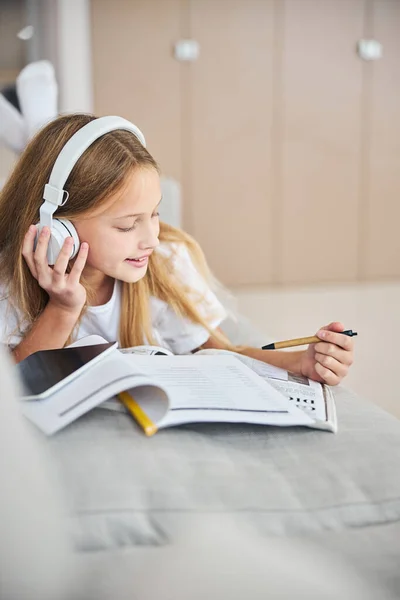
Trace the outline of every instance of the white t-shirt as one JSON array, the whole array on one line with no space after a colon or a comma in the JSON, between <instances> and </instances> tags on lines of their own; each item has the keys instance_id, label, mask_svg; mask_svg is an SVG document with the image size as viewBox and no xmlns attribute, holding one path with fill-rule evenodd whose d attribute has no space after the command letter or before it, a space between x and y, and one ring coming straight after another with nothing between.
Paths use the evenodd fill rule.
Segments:
<instances>
[{"instance_id":1,"label":"white t-shirt","mask_svg":"<svg viewBox=\"0 0 400 600\"><path fill-rule=\"evenodd\" d=\"M209 337L208 331L203 327L177 315L167 303L155 297L150 297L150 306L153 334L156 344L170 350L175 354L185 354L202 345ZM226 313L224 308L195 267L184 244L175 244L174 265L176 271L180 272L186 285L190 287L196 294L196 299L201 298L196 306L211 328L215 330L226 317ZM89 335L97 334L109 341L118 340L118 336L121 304L121 285L119 281L115 281L113 293L111 299L104 305L88 307L76 334L76 340ZM14 310L10 304L6 292L0 288L0 342L12 346L16 345L22 340L24 327L18 329L18 320ZM166 254L171 254L171 245L161 245L155 250Z\"/></svg>"}]
</instances>

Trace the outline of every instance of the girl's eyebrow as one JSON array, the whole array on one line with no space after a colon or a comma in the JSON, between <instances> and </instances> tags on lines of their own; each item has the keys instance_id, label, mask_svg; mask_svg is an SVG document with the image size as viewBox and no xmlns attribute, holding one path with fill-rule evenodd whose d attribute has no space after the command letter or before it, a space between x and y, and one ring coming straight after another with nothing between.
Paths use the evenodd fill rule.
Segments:
<instances>
[{"instance_id":1,"label":"girl's eyebrow","mask_svg":"<svg viewBox=\"0 0 400 600\"><path fill-rule=\"evenodd\" d=\"M145 213L140 213L136 214L130 214L118 217L114 217L114 220L118 219L122 219L136 217L141 216ZM162 196L161 198L153 210L157 209L160 204L162 200Z\"/></svg>"}]
</instances>

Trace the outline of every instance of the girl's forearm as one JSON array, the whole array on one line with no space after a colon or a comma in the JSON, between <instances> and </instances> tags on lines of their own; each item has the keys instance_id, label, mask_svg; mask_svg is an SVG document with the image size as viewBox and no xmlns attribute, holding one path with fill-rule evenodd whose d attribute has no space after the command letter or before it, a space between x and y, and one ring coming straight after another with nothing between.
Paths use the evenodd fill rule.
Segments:
<instances>
[{"instance_id":1,"label":"girl's forearm","mask_svg":"<svg viewBox=\"0 0 400 600\"><path fill-rule=\"evenodd\" d=\"M238 346L233 349L239 353L264 362L291 372L295 374L301 375L301 359L305 351L293 351L263 350L258 348L242 346ZM208 348L223 349L226 347L212 335L202 346L202 348ZM223 330L219 329L217 330L224 336Z\"/></svg>"},{"instance_id":2,"label":"girl's forearm","mask_svg":"<svg viewBox=\"0 0 400 600\"><path fill-rule=\"evenodd\" d=\"M65 344L73 329L79 317L79 313L70 313L63 311L49 303L35 323L32 328L18 346L15 347L12 354L14 359L17 363L36 351L42 350L62 348Z\"/></svg>"},{"instance_id":3,"label":"girl's forearm","mask_svg":"<svg viewBox=\"0 0 400 600\"><path fill-rule=\"evenodd\" d=\"M268 350L262 350L257 348L247 347L242 347L238 350L239 353L264 362L269 364L286 370L296 374L301 374L301 370L300 366L301 362L301 357L305 351L290 351Z\"/></svg>"}]
</instances>

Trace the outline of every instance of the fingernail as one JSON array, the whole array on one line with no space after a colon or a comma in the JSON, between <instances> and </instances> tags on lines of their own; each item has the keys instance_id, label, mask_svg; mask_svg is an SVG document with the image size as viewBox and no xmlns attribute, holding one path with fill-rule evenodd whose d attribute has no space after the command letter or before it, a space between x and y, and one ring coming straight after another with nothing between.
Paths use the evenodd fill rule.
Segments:
<instances>
[{"instance_id":1,"label":"fingernail","mask_svg":"<svg viewBox=\"0 0 400 600\"><path fill-rule=\"evenodd\" d=\"M48 228L46 227L44 227L41 232L41 234L43 237L47 236L48 232Z\"/></svg>"},{"instance_id":2,"label":"fingernail","mask_svg":"<svg viewBox=\"0 0 400 600\"><path fill-rule=\"evenodd\" d=\"M32 224L31 226L30 224L29 231L30 233L31 231L31 233L35 231L36 231L36 226Z\"/></svg>"},{"instance_id":3,"label":"fingernail","mask_svg":"<svg viewBox=\"0 0 400 600\"><path fill-rule=\"evenodd\" d=\"M322 330L318 332L317 336L323 339L326 338L326 331L324 330Z\"/></svg>"}]
</instances>

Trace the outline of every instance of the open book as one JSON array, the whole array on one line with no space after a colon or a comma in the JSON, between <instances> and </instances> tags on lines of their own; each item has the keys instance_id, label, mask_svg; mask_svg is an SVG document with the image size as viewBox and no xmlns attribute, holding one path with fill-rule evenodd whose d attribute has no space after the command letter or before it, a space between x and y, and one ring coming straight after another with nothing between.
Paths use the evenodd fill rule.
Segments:
<instances>
[{"instance_id":1,"label":"open book","mask_svg":"<svg viewBox=\"0 0 400 600\"><path fill-rule=\"evenodd\" d=\"M175 356L165 349L145 346L121 350L98 336L89 336L68 348L38 352L40 360L29 357L16 366L26 390L23 399L23 413L48 435L53 434L95 407L126 411L132 414L148 436L160 429L193 422L225 422L283 426L305 426L336 431L337 425L333 396L329 388L303 378L299 378L261 362L228 351L202 350L193 355ZM32 380L33 374L41 372L40 386ZM36 367L40 363L40 369L27 368L29 360Z\"/></svg>"}]
</instances>

